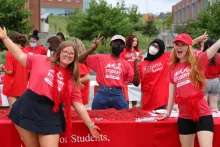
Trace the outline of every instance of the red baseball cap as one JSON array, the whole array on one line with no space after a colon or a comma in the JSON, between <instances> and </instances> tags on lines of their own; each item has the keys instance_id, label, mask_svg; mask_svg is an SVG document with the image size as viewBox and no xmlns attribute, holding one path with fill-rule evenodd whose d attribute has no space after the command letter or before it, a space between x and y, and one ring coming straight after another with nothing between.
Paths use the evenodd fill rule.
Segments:
<instances>
[{"instance_id":1,"label":"red baseball cap","mask_svg":"<svg viewBox=\"0 0 220 147\"><path fill-rule=\"evenodd\" d=\"M184 42L185 44L193 46L192 45L192 39L190 35L183 33L178 35L177 34L175 41L174 39L174 43L178 41Z\"/></svg>"}]
</instances>

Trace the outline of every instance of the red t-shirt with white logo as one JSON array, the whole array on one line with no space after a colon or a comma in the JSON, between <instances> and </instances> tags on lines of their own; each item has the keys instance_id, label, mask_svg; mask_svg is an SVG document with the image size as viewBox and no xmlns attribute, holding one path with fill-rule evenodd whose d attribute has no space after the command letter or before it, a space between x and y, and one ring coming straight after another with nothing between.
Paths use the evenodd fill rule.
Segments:
<instances>
[{"instance_id":1,"label":"red t-shirt with white logo","mask_svg":"<svg viewBox=\"0 0 220 147\"><path fill-rule=\"evenodd\" d=\"M39 55L28 55L26 66L31 72L29 82L29 89L38 94L44 96L48 97L49 99L53 100L52 94L52 90L54 73L54 69L51 68L49 57L48 59L47 56ZM70 93L71 91L71 95L70 97L72 102L78 102L82 103L80 88L80 87L75 84L72 80L73 79L69 79L68 82L68 86ZM57 75L58 81L58 90L61 97L61 102L63 102L62 95L64 94L65 90L63 90L64 84L64 73L67 69L60 67L59 66Z\"/></svg>"},{"instance_id":2,"label":"red t-shirt with white logo","mask_svg":"<svg viewBox=\"0 0 220 147\"><path fill-rule=\"evenodd\" d=\"M90 81L88 81L83 83L82 82L83 86L81 89L81 94L82 100L84 105L87 105L89 102L90 85ZM86 75L89 74L90 74L90 70L85 64L79 63L80 77L81 78Z\"/></svg>"},{"instance_id":3,"label":"red t-shirt with white logo","mask_svg":"<svg viewBox=\"0 0 220 147\"><path fill-rule=\"evenodd\" d=\"M87 57L86 61L86 65L91 69L96 72L96 79L98 84L101 85L113 87L121 87L123 88L127 83L132 82L134 75L134 71L129 63L125 60L121 58L114 58L112 55L108 54L95 54L97 55L92 55Z\"/></svg>"},{"instance_id":4,"label":"red t-shirt with white logo","mask_svg":"<svg viewBox=\"0 0 220 147\"><path fill-rule=\"evenodd\" d=\"M28 79L28 70L19 63L9 51L7 51L6 56L5 69L8 70L12 71L12 74L7 74L5 71L4 79L3 90L3 94L7 96L11 96L16 97L21 96L22 93L27 89ZM28 54L28 52L26 49L22 48L21 49L24 53Z\"/></svg>"},{"instance_id":5,"label":"red t-shirt with white logo","mask_svg":"<svg viewBox=\"0 0 220 147\"><path fill-rule=\"evenodd\" d=\"M170 52L166 52L161 56L153 61L143 60L139 65L139 70L141 82L142 100L142 109L149 111L153 110L159 107L166 105L168 102L169 83L168 76L168 72L170 57Z\"/></svg>"},{"instance_id":6,"label":"red t-shirt with white logo","mask_svg":"<svg viewBox=\"0 0 220 147\"><path fill-rule=\"evenodd\" d=\"M120 57L127 61L131 64L131 65L134 70L134 60L139 57L141 60L143 57L142 53L140 49L136 50L132 49L134 50L129 50L125 48L124 49L123 51L120 55Z\"/></svg>"},{"instance_id":7,"label":"red t-shirt with white logo","mask_svg":"<svg viewBox=\"0 0 220 147\"><path fill-rule=\"evenodd\" d=\"M29 54L33 55L32 54L47 55L47 50L45 49L46 48L40 45L38 45L34 48L33 48L29 45L30 46L26 46L25 48L29 53Z\"/></svg>"},{"instance_id":8,"label":"red t-shirt with white logo","mask_svg":"<svg viewBox=\"0 0 220 147\"><path fill-rule=\"evenodd\" d=\"M194 86L191 82L189 77L190 71L190 67L186 62L180 63L180 62L170 69L170 83L174 84L175 86L176 95L179 95L180 97L187 98L188 96L192 96L197 94L199 92L203 90L201 89L199 89ZM204 98L199 101L198 102L198 107L199 111L198 115L199 117L202 116L211 115L211 111L205 98ZM179 112L179 117L187 119L191 119L193 118L191 114L189 113L187 104L178 104ZM199 55L199 57L200 67L202 71L200 72L204 72L204 70L207 66L208 64L208 60L207 53L205 52Z\"/></svg>"},{"instance_id":9,"label":"red t-shirt with white logo","mask_svg":"<svg viewBox=\"0 0 220 147\"><path fill-rule=\"evenodd\" d=\"M205 70L205 77L208 79L218 78L220 73L220 55L218 54L217 53L214 57L215 61L215 65L212 65L208 64L207 68ZM210 58L209 63L211 60Z\"/></svg>"}]
</instances>

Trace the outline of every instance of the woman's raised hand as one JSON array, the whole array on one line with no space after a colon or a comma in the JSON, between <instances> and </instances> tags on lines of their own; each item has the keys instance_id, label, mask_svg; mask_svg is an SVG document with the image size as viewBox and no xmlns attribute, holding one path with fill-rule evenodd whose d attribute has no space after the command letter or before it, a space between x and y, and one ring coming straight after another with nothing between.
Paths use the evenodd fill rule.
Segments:
<instances>
[{"instance_id":1,"label":"woman's raised hand","mask_svg":"<svg viewBox=\"0 0 220 147\"><path fill-rule=\"evenodd\" d=\"M3 39L7 37L7 34L6 29L7 28L3 27L4 28L0 27L0 38Z\"/></svg>"}]
</instances>

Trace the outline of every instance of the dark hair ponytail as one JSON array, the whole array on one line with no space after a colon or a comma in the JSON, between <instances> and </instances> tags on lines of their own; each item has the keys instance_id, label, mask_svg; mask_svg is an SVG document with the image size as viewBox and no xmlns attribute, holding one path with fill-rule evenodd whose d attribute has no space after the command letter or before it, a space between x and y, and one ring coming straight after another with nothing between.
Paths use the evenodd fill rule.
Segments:
<instances>
[{"instance_id":1,"label":"dark hair ponytail","mask_svg":"<svg viewBox=\"0 0 220 147\"><path fill-rule=\"evenodd\" d=\"M32 38L38 41L39 39L38 35L39 31L38 30L34 30L31 36L31 38Z\"/></svg>"}]
</instances>

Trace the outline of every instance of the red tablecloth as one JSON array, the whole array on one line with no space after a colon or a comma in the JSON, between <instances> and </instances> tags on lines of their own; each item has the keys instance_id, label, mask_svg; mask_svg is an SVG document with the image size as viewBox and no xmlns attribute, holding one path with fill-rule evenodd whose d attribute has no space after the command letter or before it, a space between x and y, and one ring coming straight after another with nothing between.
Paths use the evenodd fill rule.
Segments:
<instances>
[{"instance_id":1,"label":"red tablecloth","mask_svg":"<svg viewBox=\"0 0 220 147\"><path fill-rule=\"evenodd\" d=\"M60 140L60 147L180 147L179 136L178 138L176 119L168 119L170 120L155 122L140 122L142 123L131 121L111 121L105 120L101 122L95 122L101 129L100 133L102 134L102 139L99 141L94 141L91 137L88 130L85 126L81 121L73 121L73 128L72 141L71 143L67 143L64 135L62 133ZM0 147L24 147L15 128L12 123L8 120L0 120ZM213 147L220 147L220 118L216 119L215 117L215 127ZM198 142L196 142L196 147L198 147Z\"/></svg>"}]
</instances>

